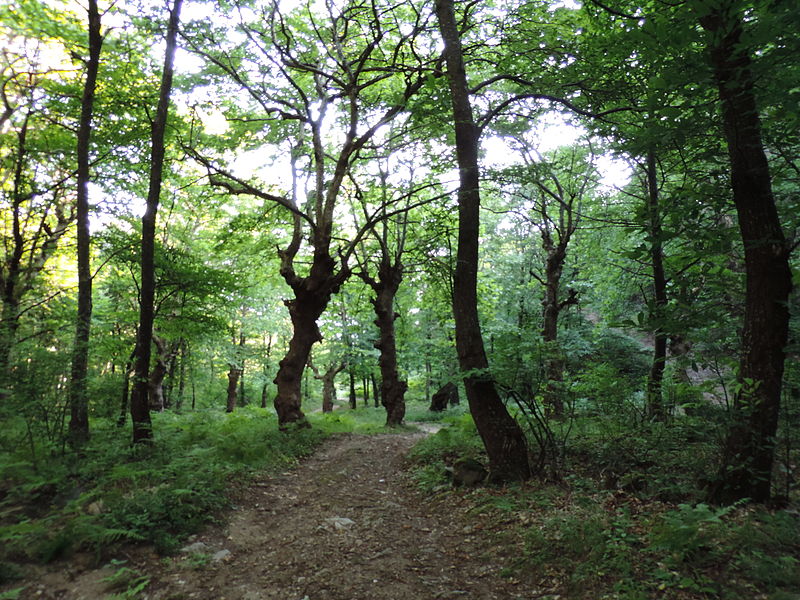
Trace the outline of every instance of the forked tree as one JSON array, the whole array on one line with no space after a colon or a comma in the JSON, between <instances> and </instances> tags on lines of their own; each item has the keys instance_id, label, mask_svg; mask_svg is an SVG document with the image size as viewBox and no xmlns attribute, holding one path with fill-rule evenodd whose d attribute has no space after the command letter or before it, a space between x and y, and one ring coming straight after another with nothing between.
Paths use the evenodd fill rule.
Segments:
<instances>
[{"instance_id":1,"label":"forked tree","mask_svg":"<svg viewBox=\"0 0 800 600\"><path fill-rule=\"evenodd\" d=\"M281 430L293 424L307 425L301 406L301 380L313 345L321 339L317 320L351 272L347 262L359 240L381 219L393 213L393 207L376 206L361 223L351 223L349 233L340 229L342 200L349 192L349 180L357 177L359 167L381 143L379 132L405 110L409 101L424 85L439 59L421 55L414 41L427 25L411 4L351 1L339 5L310 2L286 13L274 2L247 11L256 17L237 24L248 40L244 46L224 45L225 33L205 24L186 40L216 70L240 87L250 102L241 119L266 123L265 128L257 132L262 146L283 147L291 156L291 180L282 191L276 181L247 179L195 152L196 159L208 168L211 182L233 194L249 195L284 209L291 218L291 239L279 252L281 275L294 295L285 301L292 324L292 335L274 381L278 388L274 402Z\"/></svg>"}]
</instances>

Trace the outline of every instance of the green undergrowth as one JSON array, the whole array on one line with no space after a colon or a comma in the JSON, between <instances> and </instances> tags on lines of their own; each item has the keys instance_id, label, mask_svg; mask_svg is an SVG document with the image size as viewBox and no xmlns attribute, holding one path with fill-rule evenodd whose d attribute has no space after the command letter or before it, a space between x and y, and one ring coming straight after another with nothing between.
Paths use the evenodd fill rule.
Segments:
<instances>
[{"instance_id":1,"label":"green undergrowth","mask_svg":"<svg viewBox=\"0 0 800 600\"><path fill-rule=\"evenodd\" d=\"M36 468L22 450L17 454L6 453L0 456L3 484L0 493L0 584L20 575L20 564L31 561L46 563L78 549L95 551L99 560L108 549L125 540L152 543L161 554L176 550L186 536L217 517L228 502L226 493L230 486L242 483L255 471L279 471L291 466L301 457L310 453L326 435L343 429L347 426L322 418L311 418L315 426L286 433L278 432L275 417L262 410L245 408L229 414L211 410L179 415L166 412L153 415L155 442L148 447L130 447L130 431L105 421L94 421L92 438L81 457L52 452L49 461L39 460Z\"/></svg>"},{"instance_id":2,"label":"green undergrowth","mask_svg":"<svg viewBox=\"0 0 800 600\"><path fill-rule=\"evenodd\" d=\"M448 428L420 442L412 451L413 474L420 488L429 494L459 494L470 503L472 516L500 535L503 544L519 546L520 552L508 564L504 574L518 579L548 598L644 600L655 599L800 600L800 514L794 509L774 511L754 506L713 507L703 503L697 473L709 467L708 439L701 438L692 422L633 430L621 424L576 423L558 481L535 480L515 485L451 491L443 467L461 456L486 461L474 426L468 416L451 420Z\"/></svg>"},{"instance_id":3,"label":"green undergrowth","mask_svg":"<svg viewBox=\"0 0 800 600\"><path fill-rule=\"evenodd\" d=\"M484 450L471 415L460 410L441 416L439 422L444 426L439 431L421 440L411 451L409 457L415 465L412 475L421 488L430 491L437 490L449 484L446 467L451 466L457 459L468 458L479 460L484 460Z\"/></svg>"}]
</instances>

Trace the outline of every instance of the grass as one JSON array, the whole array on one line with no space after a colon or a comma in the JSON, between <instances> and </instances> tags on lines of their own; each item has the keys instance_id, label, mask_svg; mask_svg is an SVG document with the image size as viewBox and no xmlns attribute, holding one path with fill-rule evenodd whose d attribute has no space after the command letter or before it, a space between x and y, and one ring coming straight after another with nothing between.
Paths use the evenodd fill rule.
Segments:
<instances>
[{"instance_id":1,"label":"grass","mask_svg":"<svg viewBox=\"0 0 800 600\"><path fill-rule=\"evenodd\" d=\"M383 408L360 407L355 412L345 408L326 414L311 411L307 416L312 428L301 428L289 434L279 432L273 412L254 407L245 407L228 414L218 410L201 410L179 414L168 412L152 414L155 439L151 447L131 447L129 429L116 427L113 420L100 419L92 421L92 438L80 458L52 447L46 450L48 460L42 460L43 450L39 450L36 461L26 454L26 447L0 455L0 585L12 581L22 575L25 562L50 562L78 550L92 550L100 561L121 542L142 542L153 544L160 553L168 554L179 548L187 536L218 517L228 505L227 490L234 479L239 486L255 471L279 472L285 470L309 453L328 435L343 433L369 434L405 431L409 428L386 429Z\"/></svg>"},{"instance_id":2,"label":"grass","mask_svg":"<svg viewBox=\"0 0 800 600\"><path fill-rule=\"evenodd\" d=\"M246 408L230 414L212 410L180 415L165 412L153 415L155 441L151 447L130 447L128 430L116 428L110 421L93 421L93 436L82 457L55 455L36 470L23 456L4 455L0 461L4 484L0 514L0 583L14 578L21 571L17 565L30 561L48 562L79 549L95 551L98 558L121 541L141 541L151 543L162 553L170 553L179 547L185 537L216 517L227 504L226 490L232 478L240 480L256 470L279 471L291 466L301 457L310 453L334 427L327 429L320 421L315 428L298 430L290 434L278 433L276 419L264 410Z\"/></svg>"},{"instance_id":3,"label":"grass","mask_svg":"<svg viewBox=\"0 0 800 600\"><path fill-rule=\"evenodd\" d=\"M486 529L499 533L505 546L521 548L507 564L505 574L548 596L565 599L674 600L796 600L800 599L800 515L792 510L773 511L754 506L711 507L699 501L698 474L707 469L712 444L693 429L696 424L679 423L673 430L656 427L634 430L617 422L611 430L600 421L577 423L560 482L533 481L503 488L482 488L466 493L451 488L444 476L444 465L463 455L485 460L474 426L467 417L451 421L451 427L422 441L413 449L414 476L419 486L442 502L442 494L456 494L473 505L471 511ZM613 468L616 472L611 486L606 477ZM633 471L635 477L620 477Z\"/></svg>"}]
</instances>

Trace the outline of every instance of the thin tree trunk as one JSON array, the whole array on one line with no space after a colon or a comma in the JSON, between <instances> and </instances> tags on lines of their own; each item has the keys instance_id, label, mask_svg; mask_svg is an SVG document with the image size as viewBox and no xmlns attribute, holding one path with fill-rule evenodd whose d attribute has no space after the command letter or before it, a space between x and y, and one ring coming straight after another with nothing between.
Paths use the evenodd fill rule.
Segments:
<instances>
[{"instance_id":1,"label":"thin tree trunk","mask_svg":"<svg viewBox=\"0 0 800 600\"><path fill-rule=\"evenodd\" d=\"M545 410L548 415L557 418L562 418L564 414L563 383L563 374L564 364L558 342L558 322L561 311L566 304L574 302L575 296L571 295L567 301L561 301L559 297L563 267L566 256L566 249L569 238L560 239L558 244L553 244L548 235L544 244L547 254L545 269L545 298L543 304L543 317L542 338L546 347L544 401Z\"/></svg>"},{"instance_id":2,"label":"thin tree trunk","mask_svg":"<svg viewBox=\"0 0 800 600\"><path fill-rule=\"evenodd\" d=\"M320 373L313 362L309 361L309 366L314 373L315 378L321 381L323 385L322 404L322 413L328 413L333 411L336 398L335 379L336 375L346 368L346 363L334 364L330 364L324 373Z\"/></svg>"},{"instance_id":3,"label":"thin tree trunk","mask_svg":"<svg viewBox=\"0 0 800 600\"><path fill-rule=\"evenodd\" d=\"M654 331L654 347L652 363L648 378L646 405L648 416L654 421L664 421L666 417L662 389L663 377L667 356L667 347L668 337L661 324L664 318L667 305L667 284L663 260L662 229L659 202L659 194L656 165L656 156L651 148L647 154L646 165L648 188L647 194L651 263L653 274L654 312L651 316L655 318L656 324Z\"/></svg>"},{"instance_id":4,"label":"thin tree trunk","mask_svg":"<svg viewBox=\"0 0 800 600\"><path fill-rule=\"evenodd\" d=\"M725 443L718 480L709 493L714 502L729 503L745 498L764 503L770 498L776 434L789 321L788 299L792 286L788 247L780 223L771 187L771 178L762 140L749 53L742 40L742 21L730 2L721 2L699 21L710 37L708 47L719 94L724 131L728 146L733 194L745 251L746 299L739 378L740 390L734 399L733 420Z\"/></svg>"},{"instance_id":5,"label":"thin tree trunk","mask_svg":"<svg viewBox=\"0 0 800 600\"><path fill-rule=\"evenodd\" d=\"M375 374L371 372L370 378L372 389L372 394L374 407L377 408L380 406L381 399L380 397L379 388Z\"/></svg>"},{"instance_id":6,"label":"thin tree trunk","mask_svg":"<svg viewBox=\"0 0 800 600\"><path fill-rule=\"evenodd\" d=\"M261 397L261 408L267 408L268 394L268 384L266 378L268 374L268 366L271 353L272 342L272 338L270 335L267 339L266 360L263 365L263 373L265 377L265 380L262 386Z\"/></svg>"},{"instance_id":7,"label":"thin tree trunk","mask_svg":"<svg viewBox=\"0 0 800 600\"><path fill-rule=\"evenodd\" d=\"M128 405L130 389L130 380L132 372L133 364L135 357L135 349L129 357L125 365L123 375L123 383L121 392L120 411L117 422L117 427L124 427L128 410Z\"/></svg>"},{"instance_id":8,"label":"thin tree trunk","mask_svg":"<svg viewBox=\"0 0 800 600\"><path fill-rule=\"evenodd\" d=\"M164 143L172 85L174 57L177 45L176 43L182 0L174 0L170 15L167 35L165 56L156 115L152 125L150 175L146 209L142 219L141 276L140 318L137 336L135 372L133 392L131 398L131 414L133 425L133 443L148 443L153 439L152 427L148 403L148 378L154 317L155 283L154 254L156 219L162 184L165 149Z\"/></svg>"},{"instance_id":9,"label":"thin tree trunk","mask_svg":"<svg viewBox=\"0 0 800 600\"><path fill-rule=\"evenodd\" d=\"M154 410L160 412L166 408L166 397L164 389L164 380L168 371L168 366L171 362L177 350L177 345L168 343L160 337L153 335L152 340L157 349L155 363L149 375L148 386L149 406L150 410Z\"/></svg>"},{"instance_id":10,"label":"thin tree trunk","mask_svg":"<svg viewBox=\"0 0 800 600\"><path fill-rule=\"evenodd\" d=\"M86 66L86 76L81 103L81 114L77 139L77 160L78 164L76 209L77 217L77 249L78 291L75 339L72 358L70 396L70 407L71 417L69 425L71 443L78 448L89 439L87 382L89 345L92 311L92 282L90 260L89 191L90 144L95 94L100 55L103 39L100 31L101 23L97 0L88 0L88 13L89 56Z\"/></svg>"},{"instance_id":11,"label":"thin tree trunk","mask_svg":"<svg viewBox=\"0 0 800 600\"><path fill-rule=\"evenodd\" d=\"M348 399L350 408L354 410L357 406L357 400L355 388L355 377L354 370L351 366L349 369L348 367L349 387L349 395Z\"/></svg>"},{"instance_id":12,"label":"thin tree trunk","mask_svg":"<svg viewBox=\"0 0 800 600\"><path fill-rule=\"evenodd\" d=\"M245 388L244 384L245 380L244 378L246 362L244 350L246 339L243 332L240 332L239 346L240 348L240 358L241 362L240 367L241 370L239 380L238 404L242 407L246 405Z\"/></svg>"},{"instance_id":13,"label":"thin tree trunk","mask_svg":"<svg viewBox=\"0 0 800 600\"><path fill-rule=\"evenodd\" d=\"M444 42L448 81L451 93L456 140L456 152L460 175L458 195L459 209L459 229L456 268L454 278L453 308L456 327L456 345L471 412L489 458L492 479L496 481L523 480L530 477L526 439L519 426L506 409L488 372L488 362L482 340L477 308L477 280L480 200L479 185L478 154L480 133L473 119L460 38L454 12L454 0L436 0L436 10L441 34Z\"/></svg>"},{"instance_id":14,"label":"thin tree trunk","mask_svg":"<svg viewBox=\"0 0 800 600\"><path fill-rule=\"evenodd\" d=\"M186 364L188 353L188 343L183 337L180 342L180 354L179 377L178 395L176 401L176 411L180 412L182 408L185 390L186 376Z\"/></svg>"}]
</instances>

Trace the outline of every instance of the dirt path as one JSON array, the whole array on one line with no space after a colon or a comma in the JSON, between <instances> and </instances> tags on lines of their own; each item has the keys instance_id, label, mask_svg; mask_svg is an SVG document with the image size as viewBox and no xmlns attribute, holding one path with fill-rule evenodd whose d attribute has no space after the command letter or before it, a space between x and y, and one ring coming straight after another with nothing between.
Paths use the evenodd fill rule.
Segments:
<instances>
[{"instance_id":1,"label":"dirt path","mask_svg":"<svg viewBox=\"0 0 800 600\"><path fill-rule=\"evenodd\" d=\"M259 481L241 491L228 524L209 529L193 539L197 553L186 552L170 560L132 558L131 565L151 578L144 597L153 600L348 600L511 599L524 598L515 583L499 575L498 556L511 550L492 540L492 533L482 528L475 515L465 516L466 504L459 502L458 496L431 502L416 491L403 469L406 452L423 434L367 436L347 435L333 437L294 471ZM35 597L73 599L98 598L97 576L80 575L53 597L47 591Z\"/></svg>"}]
</instances>

